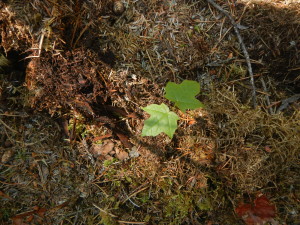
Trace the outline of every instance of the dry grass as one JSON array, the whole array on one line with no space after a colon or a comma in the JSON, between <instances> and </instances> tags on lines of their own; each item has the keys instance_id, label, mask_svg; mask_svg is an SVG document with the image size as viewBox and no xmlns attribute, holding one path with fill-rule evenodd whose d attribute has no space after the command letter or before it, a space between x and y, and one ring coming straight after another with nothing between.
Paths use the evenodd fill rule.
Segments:
<instances>
[{"instance_id":1,"label":"dry grass","mask_svg":"<svg viewBox=\"0 0 300 225\"><path fill-rule=\"evenodd\" d=\"M261 77L267 78L265 86L256 81L259 107L253 110L250 105L251 98L246 65L231 26L227 20L204 1L159 1L155 0L123 1L126 9L122 15L113 14L111 1L63 1L48 0L44 1L8 1L7 8L1 2L1 50L8 60L0 68L0 157L0 222L7 223L18 215L23 222L36 224L243 224L233 210L242 201L251 200L259 191L268 196L277 208L277 222L297 225L299 214L299 146L300 122L299 103L294 102L281 113L275 114L282 100L295 93L299 84L298 38L299 36L298 4L286 4L282 1L258 3L254 1L240 1L235 5L219 1L232 16L249 28L241 31L250 53L257 81ZM179 82L184 79L198 80L201 84L202 91L199 97L205 104L206 108L188 112L182 119L173 140L164 135L153 137L140 137L144 119L146 115L140 108L152 103L169 103L163 97L163 88L168 80ZM109 140L114 146L108 155L93 156L92 146L99 146ZM17 52L19 57L40 56L20 62L12 57L10 52ZM130 153L126 160L119 160L119 151ZM284 75L284 79L274 73L279 66ZM125 145L129 140L132 146ZM24 79L27 87L23 86Z\"/></svg>"}]
</instances>

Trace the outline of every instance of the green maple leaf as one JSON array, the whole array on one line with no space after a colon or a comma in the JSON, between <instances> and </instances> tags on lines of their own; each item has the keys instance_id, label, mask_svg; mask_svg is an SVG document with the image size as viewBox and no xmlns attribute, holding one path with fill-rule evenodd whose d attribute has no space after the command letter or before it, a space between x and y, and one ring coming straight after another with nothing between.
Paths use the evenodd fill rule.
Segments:
<instances>
[{"instance_id":1,"label":"green maple leaf","mask_svg":"<svg viewBox=\"0 0 300 225\"><path fill-rule=\"evenodd\" d=\"M177 84L173 82L168 82L165 89L166 93L164 97L171 101L175 103L175 107L176 106L183 112L185 112L187 108L188 109L193 109L200 108L204 106L200 101L195 98L196 95L200 93L200 85L198 82L189 80L184 80L181 84Z\"/></svg>"},{"instance_id":2,"label":"green maple leaf","mask_svg":"<svg viewBox=\"0 0 300 225\"><path fill-rule=\"evenodd\" d=\"M169 136L171 138L172 138L177 128L177 122L179 118L175 113L170 111L168 107L164 104L162 103L161 105L153 104L143 108L142 109L151 115L151 117L145 121L144 126L142 132L142 136L155 136L163 132Z\"/></svg>"}]
</instances>

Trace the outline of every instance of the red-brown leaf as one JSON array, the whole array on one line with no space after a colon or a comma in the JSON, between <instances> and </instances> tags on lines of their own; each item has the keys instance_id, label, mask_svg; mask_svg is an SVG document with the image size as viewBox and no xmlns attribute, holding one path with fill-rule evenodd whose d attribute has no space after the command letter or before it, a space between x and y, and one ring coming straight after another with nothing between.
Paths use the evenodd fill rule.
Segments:
<instances>
[{"instance_id":1,"label":"red-brown leaf","mask_svg":"<svg viewBox=\"0 0 300 225\"><path fill-rule=\"evenodd\" d=\"M26 222L30 222L29 223L33 221L35 217L34 216L34 215L38 215L41 219L43 218L45 213L48 210L44 208L39 208L38 206L34 206L33 208L34 210L22 213L21 213L17 215L12 218L13 224L14 225L30 225ZM27 221L25 222L23 221Z\"/></svg>"},{"instance_id":2,"label":"red-brown leaf","mask_svg":"<svg viewBox=\"0 0 300 225\"><path fill-rule=\"evenodd\" d=\"M23 218L15 217L13 218L12 219L13 225L30 225L28 223L24 223L23 220Z\"/></svg>"},{"instance_id":3,"label":"red-brown leaf","mask_svg":"<svg viewBox=\"0 0 300 225\"><path fill-rule=\"evenodd\" d=\"M239 205L235 210L238 216L243 217L244 215L248 215L247 214L252 212L252 206L249 204L239 204Z\"/></svg>"},{"instance_id":4,"label":"red-brown leaf","mask_svg":"<svg viewBox=\"0 0 300 225\"><path fill-rule=\"evenodd\" d=\"M276 210L275 206L271 204L267 197L263 195L259 195L254 201L254 206L250 204L239 204L237 208L235 210L238 216L242 218L247 225L263 225L274 218L276 214Z\"/></svg>"},{"instance_id":5,"label":"red-brown leaf","mask_svg":"<svg viewBox=\"0 0 300 225\"><path fill-rule=\"evenodd\" d=\"M276 210L274 205L271 205L271 204L267 197L263 195L260 196L254 200L254 203L255 205L253 210L256 215L263 219L267 219L274 218L276 213Z\"/></svg>"}]
</instances>

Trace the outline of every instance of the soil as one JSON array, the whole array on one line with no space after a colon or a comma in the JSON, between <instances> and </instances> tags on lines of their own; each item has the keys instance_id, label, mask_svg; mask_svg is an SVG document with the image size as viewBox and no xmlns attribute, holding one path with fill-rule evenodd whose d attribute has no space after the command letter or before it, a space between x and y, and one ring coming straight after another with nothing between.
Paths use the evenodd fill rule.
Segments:
<instances>
[{"instance_id":1,"label":"soil","mask_svg":"<svg viewBox=\"0 0 300 225\"><path fill-rule=\"evenodd\" d=\"M250 81L249 66L230 19L206 0L147 1L111 0L70 1L66 0L24 1L9 0L0 2L0 202L0 224L191 224L299 224L299 219L300 91L300 5L299 1L275 0L264 0L214 1L234 19L249 55L254 77L255 95ZM142 136L144 121L150 117L142 108L152 104L165 104L180 117L173 139L162 133L154 137ZM164 97L167 82L181 83L184 79L200 82L201 92L195 97L206 106L183 113Z\"/></svg>"}]
</instances>

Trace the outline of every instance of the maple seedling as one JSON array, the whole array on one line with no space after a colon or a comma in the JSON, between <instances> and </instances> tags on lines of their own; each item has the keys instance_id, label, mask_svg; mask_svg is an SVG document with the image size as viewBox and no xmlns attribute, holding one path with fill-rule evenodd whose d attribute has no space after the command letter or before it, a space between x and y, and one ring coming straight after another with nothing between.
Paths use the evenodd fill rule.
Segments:
<instances>
[{"instance_id":1,"label":"maple seedling","mask_svg":"<svg viewBox=\"0 0 300 225\"><path fill-rule=\"evenodd\" d=\"M182 112L184 112L188 109L195 109L203 107L204 105L198 100L194 97L200 93L200 85L198 82L189 80L184 80L181 84L177 84L173 82L168 82L165 89L166 93L164 97L171 101L175 103L175 106L179 108Z\"/></svg>"},{"instance_id":2,"label":"maple seedling","mask_svg":"<svg viewBox=\"0 0 300 225\"><path fill-rule=\"evenodd\" d=\"M166 133L171 139L177 128L177 122L179 118L175 113L169 110L168 106L162 103L161 105L153 104L143 108L143 110L150 114L151 116L150 118L145 121L142 133L142 136L155 136L161 133L162 132Z\"/></svg>"},{"instance_id":3,"label":"maple seedling","mask_svg":"<svg viewBox=\"0 0 300 225\"><path fill-rule=\"evenodd\" d=\"M173 112L164 104L160 104L162 105L152 104L146 107L142 108L145 111L150 114L150 118L145 121L144 126L142 132L142 136L156 136L162 132L166 134L171 138L172 138L177 128L177 122L180 118ZM200 101L195 98L196 95L200 93L200 85L198 82L189 80L184 80L181 84L177 84L172 82L168 82L165 89L166 93L164 97L171 101L175 103L175 106L179 108L184 114L187 109L195 109L200 108L204 106Z\"/></svg>"}]
</instances>

